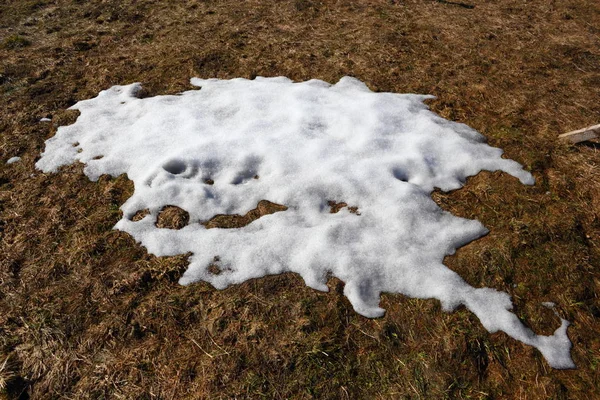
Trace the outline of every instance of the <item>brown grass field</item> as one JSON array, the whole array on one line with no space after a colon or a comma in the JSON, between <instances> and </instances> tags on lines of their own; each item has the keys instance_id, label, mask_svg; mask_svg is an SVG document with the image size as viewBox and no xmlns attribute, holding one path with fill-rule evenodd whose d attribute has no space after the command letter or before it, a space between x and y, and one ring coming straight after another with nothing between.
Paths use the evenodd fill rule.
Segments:
<instances>
[{"instance_id":1,"label":"brown grass field","mask_svg":"<svg viewBox=\"0 0 600 400\"><path fill-rule=\"evenodd\" d=\"M600 399L600 144L590 142L574 146L557 141L559 133L600 123L600 3L596 0L395 0L169 1L143 0L1 0L0 9L0 399ZM368 319L355 313L342 293L343 283L332 278L328 294L309 289L296 274L267 277L218 291L204 282L183 287L176 282L186 267L186 257L158 258L150 255L127 234L111 229L120 217L119 207L134 191L126 176L89 181L79 164L49 175L36 170L33 165L58 126L72 123L78 115L65 109L113 85L142 82L147 96L190 90L189 78L281 76L299 81L316 78L334 83L345 74L359 78L373 90L437 95L429 106L443 117L469 124L533 173L538 183L530 188L501 173L483 173L470 179L464 188L451 193L434 193L435 201L453 214L480 220L492 233L460 249L445 262L471 285L493 287L511 294L517 315L538 333L551 334L560 320L540 302L555 301L559 315L569 320L576 370L553 370L537 351L501 333L489 334L466 308L444 314L437 300L417 300L398 295L382 295L382 306L388 310L384 318ZM11 156L22 156L22 162L5 165ZM41 117L52 117L52 123L38 123Z\"/></svg>"}]
</instances>

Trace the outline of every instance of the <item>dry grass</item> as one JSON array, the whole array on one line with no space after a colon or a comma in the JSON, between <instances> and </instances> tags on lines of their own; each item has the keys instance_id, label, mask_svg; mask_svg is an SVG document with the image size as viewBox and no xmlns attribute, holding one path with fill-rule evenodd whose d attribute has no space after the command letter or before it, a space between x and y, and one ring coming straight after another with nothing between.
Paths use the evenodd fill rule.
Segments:
<instances>
[{"instance_id":1,"label":"dry grass","mask_svg":"<svg viewBox=\"0 0 600 400\"><path fill-rule=\"evenodd\" d=\"M4 0L0 6L0 160L21 155L22 162L0 166L0 383L0 398L137 398L141 399L224 398L379 398L584 399L600 398L600 250L600 156L598 143L572 147L556 142L557 134L600 122L600 4L594 0L513 0L444 2L431 0L280 1L32 0ZM449 194L435 193L437 203L455 214L481 220L492 232L445 261L472 285L498 288L512 295L518 315L535 330L550 334L559 320L539 303L555 301L559 314L572 322L569 332L578 369L564 372L550 369L538 352L500 333L488 334L466 309L444 315L438 303L384 294L385 317L373 320L355 314L342 294L343 283L332 278L327 295L306 288L298 275L269 276L218 292L203 282L183 288L176 283L186 266L186 257L152 258L126 234L111 229L120 217L118 208L132 193L132 184L123 176L92 183L82 174L81 165L62 169L58 174L42 174L33 167L46 139L77 116L64 110L76 101L94 96L112 85L142 81L146 96L187 90L190 76L227 78L259 75L334 81L345 75L356 76L378 91L430 93L439 97L430 106L443 116L473 126L535 174L538 184L529 188L502 174L484 173L469 180L465 188ZM52 123L39 123L39 118L52 116ZM455 3L476 4L472 9Z\"/></svg>"},{"instance_id":2,"label":"dry grass","mask_svg":"<svg viewBox=\"0 0 600 400\"><path fill-rule=\"evenodd\" d=\"M228 229L244 227L263 216L272 214L278 212L286 211L288 209L286 206L274 203L267 200L262 200L258 202L257 207L249 211L243 216L235 214L231 215L225 214L220 214L213 217L209 220L202 223L207 229L218 228Z\"/></svg>"},{"instance_id":3,"label":"dry grass","mask_svg":"<svg viewBox=\"0 0 600 400\"><path fill-rule=\"evenodd\" d=\"M189 213L179 207L175 206L165 206L159 213L157 217L156 225L158 228L177 229L181 229L189 224ZM134 217L135 220L135 214Z\"/></svg>"}]
</instances>

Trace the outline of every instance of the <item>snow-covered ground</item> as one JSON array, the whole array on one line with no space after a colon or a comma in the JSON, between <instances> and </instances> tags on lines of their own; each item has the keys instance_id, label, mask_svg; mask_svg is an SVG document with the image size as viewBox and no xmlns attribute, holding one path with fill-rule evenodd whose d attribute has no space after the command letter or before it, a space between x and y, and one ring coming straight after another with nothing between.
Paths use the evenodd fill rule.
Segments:
<instances>
[{"instance_id":1,"label":"snow-covered ground","mask_svg":"<svg viewBox=\"0 0 600 400\"><path fill-rule=\"evenodd\" d=\"M84 172L93 181L103 174L119 175L125 172L135 185L135 193L121 206L124 216L115 227L129 233L157 257L193 252L188 269L180 280L183 285L202 280L221 288L253 278L290 271L300 274L311 288L325 291L328 273L346 282L344 292L357 312L368 317L380 317L385 311L379 307L380 292L401 293L415 298L437 298L448 311L462 304L474 313L489 332L501 331L540 350L553 368L573 368L565 320L552 336L535 335L510 310L512 306L509 295L489 288L473 288L441 261L461 246L488 233L479 221L462 219L440 209L429 195L435 187L446 191L460 188L467 177L484 170L501 170L531 186L535 179L515 161L501 158L502 150L486 145L483 137L468 126L448 121L429 111L423 102L428 96L371 92L362 82L345 76L335 86L319 80L295 83L286 78L258 78L251 80L192 79L193 84L202 88L177 95L139 99L134 96L141 85L115 86L71 107L82 112L75 124L59 128L57 135L46 142L46 148L36 166L47 173L78 160L86 164ZM288 210L265 216L240 229L208 229L201 223L218 214L244 214L264 199L287 206ZM190 224L179 230L157 228L155 224L159 212L165 205L175 205L189 212ZM358 214L346 209L330 214L329 200L358 207ZM149 215L138 221L132 221L137 211L149 209ZM210 272L216 256L220 274Z\"/></svg>"}]
</instances>

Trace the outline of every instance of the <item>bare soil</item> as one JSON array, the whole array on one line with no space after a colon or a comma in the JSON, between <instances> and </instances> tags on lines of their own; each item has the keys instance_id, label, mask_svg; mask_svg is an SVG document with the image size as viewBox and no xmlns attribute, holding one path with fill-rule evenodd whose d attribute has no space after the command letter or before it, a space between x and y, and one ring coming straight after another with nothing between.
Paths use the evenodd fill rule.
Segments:
<instances>
[{"instance_id":1,"label":"bare soil","mask_svg":"<svg viewBox=\"0 0 600 400\"><path fill-rule=\"evenodd\" d=\"M596 0L487 0L483 1L395 0L170 1L144 0L2 0L0 12L0 398L13 399L217 399L221 398L366 399L585 399L600 398L600 143L569 146L556 140L558 134L600 122L600 3ZM489 334L467 309L445 314L436 300L416 300L397 295L383 295L384 318L368 319L355 313L342 293L343 283L331 278L329 294L308 289L297 275L270 276L218 291L203 282L183 287L176 283L186 267L186 256L163 258L152 257L127 234L111 229L120 217L119 207L132 193L132 184L125 176L89 181L78 164L47 175L33 167L48 138L78 116L65 108L115 84L142 82L147 96L190 90L189 78L283 76L299 81L314 78L335 82L347 74L359 78L373 90L435 94L430 107L444 117L473 126L534 174L538 183L530 188L501 173L483 173L470 179L461 191L433 194L437 203L454 214L480 220L492 233L449 256L446 263L472 285L492 287L511 294L519 317L539 333L549 334L559 326L559 319L540 303L552 300L559 315L569 320L576 370L552 370L537 351L500 333ZM19 163L4 164L12 156L23 157ZM171 212L176 228L183 217Z\"/></svg>"}]
</instances>

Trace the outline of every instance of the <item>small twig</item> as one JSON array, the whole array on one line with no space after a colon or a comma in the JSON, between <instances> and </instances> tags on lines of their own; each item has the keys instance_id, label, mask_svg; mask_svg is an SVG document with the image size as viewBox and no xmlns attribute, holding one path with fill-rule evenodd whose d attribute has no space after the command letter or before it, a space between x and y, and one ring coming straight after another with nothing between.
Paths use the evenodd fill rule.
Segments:
<instances>
[{"instance_id":1,"label":"small twig","mask_svg":"<svg viewBox=\"0 0 600 400\"><path fill-rule=\"evenodd\" d=\"M7 379L5 379L5 377L0 376L0 390L4 390L6 387L7 383ZM9 354L0 367L0 373L3 373L8 361L10 357L10 354Z\"/></svg>"},{"instance_id":2,"label":"small twig","mask_svg":"<svg viewBox=\"0 0 600 400\"><path fill-rule=\"evenodd\" d=\"M597 138L600 136L600 124L584 128L579 130L573 131L559 135L559 138L570 141L572 143L577 143Z\"/></svg>"},{"instance_id":3,"label":"small twig","mask_svg":"<svg viewBox=\"0 0 600 400\"><path fill-rule=\"evenodd\" d=\"M369 334L358 327L358 325L354 324L353 324L357 330L366 336L371 338L379 342L379 339L376 337L370 334Z\"/></svg>"},{"instance_id":4,"label":"small twig","mask_svg":"<svg viewBox=\"0 0 600 400\"><path fill-rule=\"evenodd\" d=\"M192 338L187 337L201 350L201 351L212 359L215 356L213 356L204 350L199 344L199 343Z\"/></svg>"},{"instance_id":5,"label":"small twig","mask_svg":"<svg viewBox=\"0 0 600 400\"><path fill-rule=\"evenodd\" d=\"M222 351L223 351L223 354L230 355L230 353L228 352L222 347L218 344L216 342L213 338L211 334L207 331L206 332L207 334L210 339L213 343L214 344Z\"/></svg>"},{"instance_id":6,"label":"small twig","mask_svg":"<svg viewBox=\"0 0 600 400\"><path fill-rule=\"evenodd\" d=\"M468 9L474 9L475 7L475 5L467 4L468 3L457 2L446 0L435 0L440 3L449 5L453 5L461 7Z\"/></svg>"},{"instance_id":7,"label":"small twig","mask_svg":"<svg viewBox=\"0 0 600 400\"><path fill-rule=\"evenodd\" d=\"M251 296L257 301L264 306L272 306L270 305L272 304L267 301L252 293L250 293L250 297Z\"/></svg>"}]
</instances>

